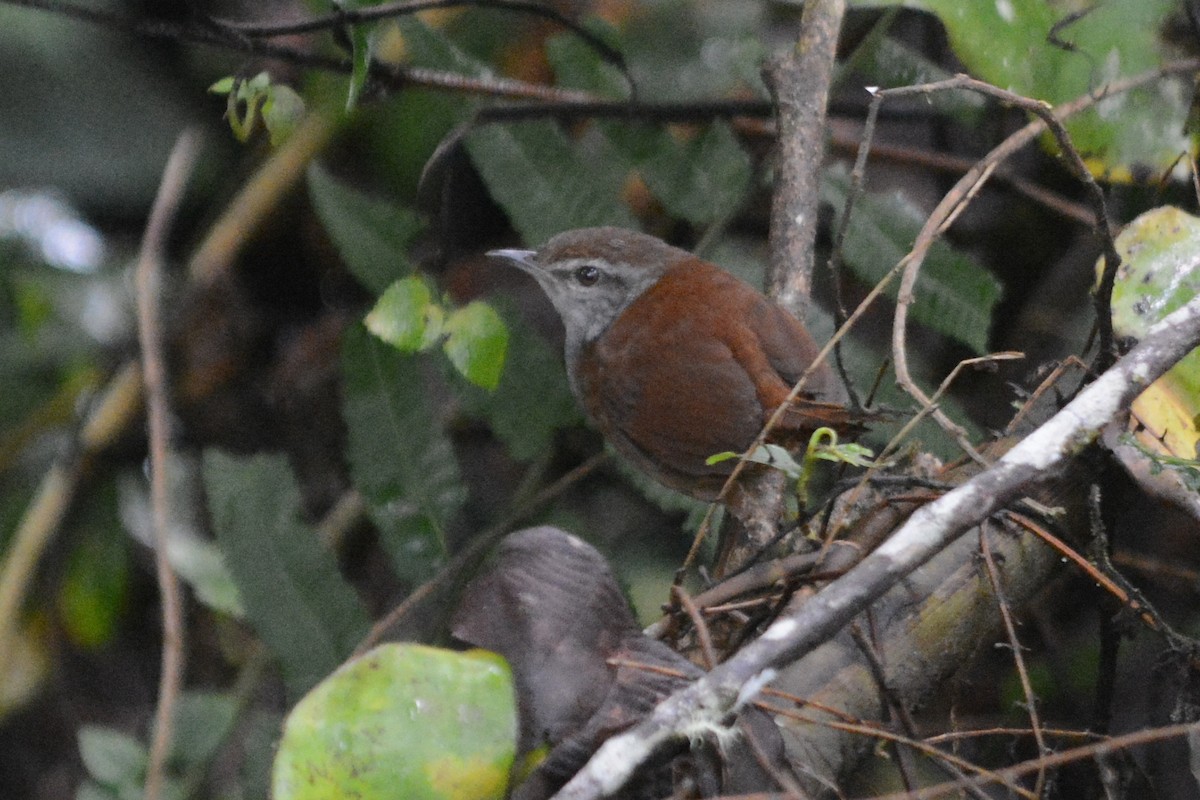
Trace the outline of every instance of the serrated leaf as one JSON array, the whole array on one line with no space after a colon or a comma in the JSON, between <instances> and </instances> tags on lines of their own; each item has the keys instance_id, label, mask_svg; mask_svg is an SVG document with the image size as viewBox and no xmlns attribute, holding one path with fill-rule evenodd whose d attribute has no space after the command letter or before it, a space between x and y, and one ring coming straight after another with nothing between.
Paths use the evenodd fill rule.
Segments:
<instances>
[{"instance_id":1,"label":"serrated leaf","mask_svg":"<svg viewBox=\"0 0 1200 800\"><path fill-rule=\"evenodd\" d=\"M635 159L636 168L650 190L661 201L668 212L698 225L703 225L728 216L741 205L746 196L752 176L749 158L726 123L719 121L710 125L703 133L687 142L679 142L667 130L660 130L654 144L647 153Z\"/></svg>"},{"instance_id":2,"label":"serrated leaf","mask_svg":"<svg viewBox=\"0 0 1200 800\"><path fill-rule=\"evenodd\" d=\"M490 194L504 210L525 241L539 244L557 233L572 228L606 225L637 228L636 221L619 197L626 175L600 160L586 157L556 124L548 122L531 122L506 125L487 125L472 131L465 139L466 147Z\"/></svg>"},{"instance_id":3,"label":"serrated leaf","mask_svg":"<svg viewBox=\"0 0 1200 800\"><path fill-rule=\"evenodd\" d=\"M417 356L407 356L369 335L365 328L355 326L346 332L343 348L344 414L348 432L347 453L354 482L369 501L370 513L402 579L418 581L426 578L446 556L444 530L451 517L460 509L466 494L452 448L439 422Z\"/></svg>"},{"instance_id":4,"label":"serrated leaf","mask_svg":"<svg viewBox=\"0 0 1200 800\"><path fill-rule=\"evenodd\" d=\"M274 766L271 796L277 800L324 800L336 797L354 797L375 800L401 797L411 800L501 800L505 795L516 748L517 718L511 672L502 657L480 650L457 652L410 644L388 644L377 648L347 664L312 690L288 715Z\"/></svg>"},{"instance_id":5,"label":"serrated leaf","mask_svg":"<svg viewBox=\"0 0 1200 800\"><path fill-rule=\"evenodd\" d=\"M430 333L430 307L434 305L431 291L427 283L420 277L411 277L398 280L388 287L364 320L367 328L371 333L405 353L412 353L422 349L440 334L440 324L437 331Z\"/></svg>"},{"instance_id":6,"label":"serrated leaf","mask_svg":"<svg viewBox=\"0 0 1200 800\"><path fill-rule=\"evenodd\" d=\"M886 87L912 86L951 78L954 74L909 45L887 36L885 30L877 29L859 45L843 72L848 68L864 76L866 83ZM968 126L978 125L987 105L984 97L977 93L961 91L946 91L929 94L920 101Z\"/></svg>"},{"instance_id":7,"label":"serrated leaf","mask_svg":"<svg viewBox=\"0 0 1200 800\"><path fill-rule=\"evenodd\" d=\"M462 387L461 395L468 414L486 418L495 434L504 442L513 458L524 462L551 447L554 435L560 430L581 423L582 416L568 386L561 352L553 348L515 313L504 313L510 337L504 368L495 391L485 392L470 386Z\"/></svg>"},{"instance_id":8,"label":"serrated leaf","mask_svg":"<svg viewBox=\"0 0 1200 800\"><path fill-rule=\"evenodd\" d=\"M545 54L554 72L557 86L585 91L604 97L620 97L625 95L629 88L625 78L618 68L604 59L597 50L571 31L550 36L545 45ZM618 30L606 21L598 18L591 18L585 24L587 29L611 46L617 47Z\"/></svg>"},{"instance_id":9,"label":"serrated leaf","mask_svg":"<svg viewBox=\"0 0 1200 800\"><path fill-rule=\"evenodd\" d=\"M916 299L911 311L914 319L936 331L965 344L977 353L986 352L993 308L1000 298L1000 285L993 276L965 255L939 239L930 249L920 272L915 292ZM863 281L873 285L898 263L909 250L924 221L921 211L900 194L883 195L867 193L859 197L845 239L843 253L846 265ZM849 187L849 173L844 169L827 170L822 186L822 200L839 210L844 207ZM889 296L896 297L898 282L894 279L888 288Z\"/></svg>"},{"instance_id":10,"label":"serrated leaf","mask_svg":"<svg viewBox=\"0 0 1200 800\"><path fill-rule=\"evenodd\" d=\"M140 786L148 760L147 749L138 739L111 728L93 725L83 725L77 733L77 742L81 759L90 776L99 783L107 787Z\"/></svg>"},{"instance_id":11,"label":"serrated leaf","mask_svg":"<svg viewBox=\"0 0 1200 800\"><path fill-rule=\"evenodd\" d=\"M407 252L422 225L414 211L366 195L336 180L321 165L313 164L307 172L309 192L316 212L343 261L364 287L376 294L381 293L393 282L412 273L413 267Z\"/></svg>"},{"instance_id":12,"label":"serrated leaf","mask_svg":"<svg viewBox=\"0 0 1200 800\"><path fill-rule=\"evenodd\" d=\"M284 457L263 455L239 459L211 449L204 454L204 476L214 527L247 613L247 617L281 665L289 690L297 694L305 691L344 660L368 629L370 621L356 594L340 575L334 555L318 538L314 530L300 520L300 494Z\"/></svg>"},{"instance_id":13,"label":"serrated leaf","mask_svg":"<svg viewBox=\"0 0 1200 800\"><path fill-rule=\"evenodd\" d=\"M490 305L481 301L475 301L448 313L445 325L447 336L443 346L446 355L458 371L470 382L485 389L494 390L498 385L505 361L508 342L508 331L502 319Z\"/></svg>"},{"instance_id":14,"label":"serrated leaf","mask_svg":"<svg viewBox=\"0 0 1200 800\"><path fill-rule=\"evenodd\" d=\"M454 72L475 77L484 77L492 73L491 65L477 59L463 50L440 31L433 28L414 16L405 16L396 20L396 24L404 40L405 52L408 62L413 65Z\"/></svg>"}]
</instances>

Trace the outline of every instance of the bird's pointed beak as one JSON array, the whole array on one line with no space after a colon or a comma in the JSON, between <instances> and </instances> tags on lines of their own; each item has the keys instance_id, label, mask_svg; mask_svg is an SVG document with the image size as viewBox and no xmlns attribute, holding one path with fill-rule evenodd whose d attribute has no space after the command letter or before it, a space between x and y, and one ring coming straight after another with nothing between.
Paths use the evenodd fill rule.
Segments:
<instances>
[{"instance_id":1,"label":"bird's pointed beak","mask_svg":"<svg viewBox=\"0 0 1200 800\"><path fill-rule=\"evenodd\" d=\"M504 260L516 266L529 273L536 274L538 271L535 261L536 251L531 250L509 249L501 249L486 252L487 257Z\"/></svg>"}]
</instances>

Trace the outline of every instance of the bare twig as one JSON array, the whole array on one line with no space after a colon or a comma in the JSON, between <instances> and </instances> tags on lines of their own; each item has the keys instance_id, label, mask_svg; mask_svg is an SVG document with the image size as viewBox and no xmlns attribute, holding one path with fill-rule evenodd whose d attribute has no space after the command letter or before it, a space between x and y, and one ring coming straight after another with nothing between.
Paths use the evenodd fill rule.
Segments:
<instances>
[{"instance_id":1,"label":"bare twig","mask_svg":"<svg viewBox=\"0 0 1200 800\"><path fill-rule=\"evenodd\" d=\"M1010 786L1018 778L1024 775L1086 759L1097 759L1137 747L1181 737L1194 736L1200 732L1200 723L1187 723L1136 731L1094 743L1054 753L1050 753L1014 766L995 770L1001 781ZM923 788L919 797L926 800L949 795L963 788L962 784L956 781ZM876 797L871 800L912 800L912 795L907 793L894 793ZM973 785L981 786L997 782L984 775L971 781Z\"/></svg>"},{"instance_id":2,"label":"bare twig","mask_svg":"<svg viewBox=\"0 0 1200 800\"><path fill-rule=\"evenodd\" d=\"M1031 728L1040 756L1050 752L1045 741L1037 708L1037 700L1026 668L1021 646L996 563L988 541L988 524L980 526L979 540L990 583L1001 615L1025 699L1026 709L1029 715ZM1042 796L1046 778L1044 770L1038 770L1033 794L1038 797Z\"/></svg>"},{"instance_id":3,"label":"bare twig","mask_svg":"<svg viewBox=\"0 0 1200 800\"><path fill-rule=\"evenodd\" d=\"M148 17L132 17L55 0L0 0L3 4L37 9L142 37L212 47L276 60L303 68L348 75L354 70L349 58L331 57L244 36L231 29L224 30L214 25L198 25ZM411 68L388 65L372 60L368 73L371 80L393 89L421 86L426 88L489 96L559 101L570 100L589 101L595 99L590 94L497 77L476 78L456 73L415 67Z\"/></svg>"},{"instance_id":4,"label":"bare twig","mask_svg":"<svg viewBox=\"0 0 1200 800\"><path fill-rule=\"evenodd\" d=\"M399 0L372 6L339 8L333 13L305 20L269 23L259 23L213 18L212 23L248 38L264 38L335 29L351 24L372 22L433 9L466 6L493 8L541 17L564 27L585 42L606 61L617 66L629 82L633 86L622 54L600 38L555 8L528 0Z\"/></svg>"},{"instance_id":5,"label":"bare twig","mask_svg":"<svg viewBox=\"0 0 1200 800\"><path fill-rule=\"evenodd\" d=\"M168 528L171 514L167 474L169 427L168 385L162 329L162 263L165 259L167 237L199 150L199 134L189 131L180 136L169 157L143 238L136 271L138 325L149 428L149 459L156 571L162 604L163 633L162 660L157 710L146 773L145 795L148 800L159 800L164 788L166 765L172 739L175 707L182 686L185 646L182 590L169 562Z\"/></svg>"}]
</instances>

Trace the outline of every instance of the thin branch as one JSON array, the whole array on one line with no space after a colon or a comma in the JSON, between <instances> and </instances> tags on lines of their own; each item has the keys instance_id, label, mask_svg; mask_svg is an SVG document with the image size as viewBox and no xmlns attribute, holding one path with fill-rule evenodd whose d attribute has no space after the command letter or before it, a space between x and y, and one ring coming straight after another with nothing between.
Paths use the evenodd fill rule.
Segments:
<instances>
[{"instance_id":1,"label":"thin branch","mask_svg":"<svg viewBox=\"0 0 1200 800\"><path fill-rule=\"evenodd\" d=\"M1031 728L1040 756L1050 752L1045 741L1037 708L1037 700L1026 668L1022 649L1001 580L998 567L992 553L988 539L987 530L989 525L980 526L979 534L980 548L984 558L986 569L1004 626L1025 699L1026 709L1029 715ZM1046 777L1044 769L1037 772L1034 790L1035 797L1042 797Z\"/></svg>"},{"instance_id":2,"label":"thin branch","mask_svg":"<svg viewBox=\"0 0 1200 800\"><path fill-rule=\"evenodd\" d=\"M1006 784L1024 775L1086 759L1098 759L1131 749L1176 738L1194 736L1200 732L1200 723L1185 723L1137 731L1103 740L1099 742L1045 755L1014 766L995 771ZM951 794L964 788L959 782L949 782L922 788L920 798L927 800ZM904 792L873 797L872 800L912 800L912 795ZM971 779L972 785L979 786L998 782L985 776Z\"/></svg>"},{"instance_id":3,"label":"thin branch","mask_svg":"<svg viewBox=\"0 0 1200 800\"><path fill-rule=\"evenodd\" d=\"M964 532L1058 473L1097 438L1103 427L1144 389L1200 343L1200 300L1199 296L1149 329L1139 344L1035 432L1023 439L987 470L918 510L884 543L843 576L789 614L775 621L759 638L705 676L661 702L649 716L631 730L607 740L584 768L556 795L561 800L589 800L617 791L659 747L677 738L718 727L729 713L754 696L745 687L761 686L774 678L779 668L796 660L833 635L865 608L955 540Z\"/></svg>"},{"instance_id":4,"label":"thin branch","mask_svg":"<svg viewBox=\"0 0 1200 800\"><path fill-rule=\"evenodd\" d=\"M555 8L529 0L400 0L371 6L341 8L327 15L298 21L267 23L246 22L219 18L209 18L219 27L233 31L241 36L255 39L337 29L345 25L372 22L433 9L467 6L501 9L544 18L565 28L581 39L607 62L617 67L625 77L632 90L633 84L623 54L596 35Z\"/></svg>"},{"instance_id":5,"label":"thin branch","mask_svg":"<svg viewBox=\"0 0 1200 800\"><path fill-rule=\"evenodd\" d=\"M203 26L153 18L131 17L55 0L0 0L0 4L37 9L145 38L206 46L281 61L298 67L348 75L354 70L350 58L326 56L291 47L253 39L213 26ZM561 89L498 77L477 78L450 72L414 67L403 67L372 61L369 68L369 78L391 89L420 87L491 96L559 101L590 101L596 99L588 93Z\"/></svg>"},{"instance_id":6,"label":"thin branch","mask_svg":"<svg viewBox=\"0 0 1200 800\"><path fill-rule=\"evenodd\" d=\"M199 136L190 130L180 136L169 157L143 238L136 271L138 325L149 426L149 459L156 573L162 602L163 634L162 659L157 710L145 780L145 797L149 800L159 800L164 790L166 765L172 739L175 708L182 684L185 644L182 591L168 558L169 523L171 515L167 470L169 427L168 384L162 328L162 263L165 259L167 238L199 150Z\"/></svg>"}]
</instances>

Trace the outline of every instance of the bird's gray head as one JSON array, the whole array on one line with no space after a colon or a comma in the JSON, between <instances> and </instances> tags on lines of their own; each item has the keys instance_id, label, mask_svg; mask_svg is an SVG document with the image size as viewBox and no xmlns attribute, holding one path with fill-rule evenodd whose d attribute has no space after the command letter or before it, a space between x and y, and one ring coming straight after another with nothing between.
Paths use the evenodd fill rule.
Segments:
<instances>
[{"instance_id":1,"label":"bird's gray head","mask_svg":"<svg viewBox=\"0 0 1200 800\"><path fill-rule=\"evenodd\" d=\"M598 227L572 230L556 235L537 250L499 250L488 252L489 256L505 259L533 276L547 295L563 320L566 333L568 361L572 361L582 346L600 336L625 309L675 264L692 256L686 251L673 247L650 235L613 227Z\"/></svg>"}]
</instances>

